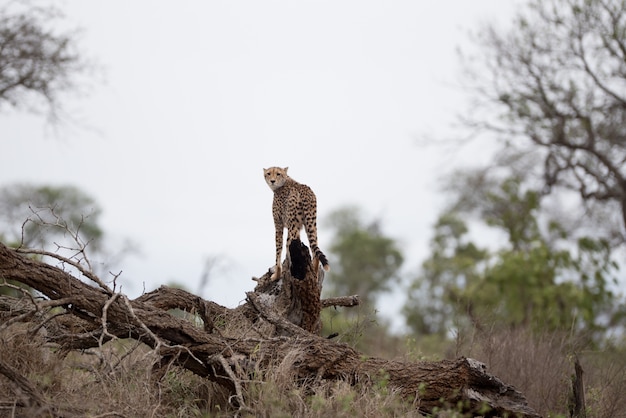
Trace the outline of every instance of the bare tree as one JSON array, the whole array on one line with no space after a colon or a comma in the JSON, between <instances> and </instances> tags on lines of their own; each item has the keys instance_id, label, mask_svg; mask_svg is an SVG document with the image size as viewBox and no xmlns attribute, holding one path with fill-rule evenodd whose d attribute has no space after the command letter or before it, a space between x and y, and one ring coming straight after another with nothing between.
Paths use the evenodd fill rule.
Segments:
<instances>
[{"instance_id":1,"label":"bare tree","mask_svg":"<svg viewBox=\"0 0 626 418\"><path fill-rule=\"evenodd\" d=\"M626 3L620 0L531 0L526 10L518 15L511 30L506 33L492 26L486 27L476 39L484 55L479 59L481 71L478 81L478 98L488 105L489 112L468 116L469 123L481 130L495 132L515 150L534 150L540 154L539 171L546 194L555 188L574 190L583 201L591 205L619 207L623 224L626 225ZM622 241L626 235L623 228L619 234Z\"/></svg>"},{"instance_id":2,"label":"bare tree","mask_svg":"<svg viewBox=\"0 0 626 418\"><path fill-rule=\"evenodd\" d=\"M7 106L27 109L32 112L40 108L42 104L46 107L49 118L53 121L58 120L60 108L60 95L75 90L78 84L76 78L89 67L79 53L76 43L76 32L59 32L54 25L63 19L63 14L55 7L39 7L27 2L12 1L0 8L0 111Z\"/></svg>"}]
</instances>

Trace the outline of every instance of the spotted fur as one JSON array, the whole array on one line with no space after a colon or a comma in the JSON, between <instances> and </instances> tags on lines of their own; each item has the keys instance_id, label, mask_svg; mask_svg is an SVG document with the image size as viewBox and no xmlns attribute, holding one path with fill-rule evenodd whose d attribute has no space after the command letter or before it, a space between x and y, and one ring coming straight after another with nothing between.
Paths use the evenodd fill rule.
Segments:
<instances>
[{"instance_id":1,"label":"spotted fur","mask_svg":"<svg viewBox=\"0 0 626 418\"><path fill-rule=\"evenodd\" d=\"M327 258L319 248L317 242L317 229L316 222L317 210L316 197L311 188L294 180L287 175L288 168L271 167L267 169L263 169L265 180L274 193L272 210L275 228L276 258L275 270L271 279L278 279L281 274L281 259L283 244L283 232L286 227L288 231L287 242L287 250L292 241L300 238L300 230L304 227L312 251L317 262L321 262L325 271L329 270Z\"/></svg>"}]
</instances>

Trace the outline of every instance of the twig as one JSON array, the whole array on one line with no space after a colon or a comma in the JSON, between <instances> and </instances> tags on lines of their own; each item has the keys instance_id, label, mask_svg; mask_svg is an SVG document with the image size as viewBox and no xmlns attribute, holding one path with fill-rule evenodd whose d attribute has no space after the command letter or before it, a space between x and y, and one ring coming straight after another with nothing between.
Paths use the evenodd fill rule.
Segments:
<instances>
[{"instance_id":1,"label":"twig","mask_svg":"<svg viewBox=\"0 0 626 418\"><path fill-rule=\"evenodd\" d=\"M322 299L321 304L322 308L342 306L343 307L353 307L361 304L360 297L357 295L350 295L352 296L347 296L330 298Z\"/></svg>"},{"instance_id":2,"label":"twig","mask_svg":"<svg viewBox=\"0 0 626 418\"><path fill-rule=\"evenodd\" d=\"M63 316L68 314L67 310L62 312L59 312L48 317L43 321L40 323L35 327L29 330L29 334L33 335L36 333L47 323L58 317ZM73 300L73 298L65 298L63 299L68 299ZM63 305L65 304L67 303L63 303Z\"/></svg>"},{"instance_id":3,"label":"twig","mask_svg":"<svg viewBox=\"0 0 626 418\"><path fill-rule=\"evenodd\" d=\"M116 364L112 366L113 369L117 368L122 362L134 352L137 348L141 346L141 341L135 341L134 346L129 349L121 356L120 357Z\"/></svg>"},{"instance_id":4,"label":"twig","mask_svg":"<svg viewBox=\"0 0 626 418\"><path fill-rule=\"evenodd\" d=\"M38 219L38 222L30 218L27 218L22 225L22 245L24 242L24 232L26 224L29 222L37 223L41 226L52 226L60 228L68 233L76 244L77 248L63 246L54 242L58 249L64 249L77 252L69 258L78 258L78 254L82 254L82 260L86 263L88 271L93 271L90 260L85 250L92 240L84 242L79 233L81 228L84 224L85 216L81 214L80 221L75 228L71 228L63 218L55 212L57 205L55 204L47 207L34 209L29 205L30 212ZM43 211L48 211L56 221L53 223L43 218L40 213Z\"/></svg>"},{"instance_id":5,"label":"twig","mask_svg":"<svg viewBox=\"0 0 626 418\"><path fill-rule=\"evenodd\" d=\"M222 367L229 378L232 382L235 388L235 395L232 395L237 399L240 411L243 410L249 410L245 404L242 390L241 385L239 379L235 375L233 371L228 364L223 356L218 354L211 356L211 360L217 361Z\"/></svg>"},{"instance_id":6,"label":"twig","mask_svg":"<svg viewBox=\"0 0 626 418\"><path fill-rule=\"evenodd\" d=\"M205 364L197 357L193 353L190 349L181 345L177 345L171 346L162 342L162 340L147 327L135 314L129 299L123 294L119 294L124 303L128 310L128 312L131 316L142 329L148 335L152 338L154 345L154 351L158 353L161 347L172 348L178 349L185 352L192 358L200 364L203 365Z\"/></svg>"},{"instance_id":7,"label":"twig","mask_svg":"<svg viewBox=\"0 0 626 418\"><path fill-rule=\"evenodd\" d=\"M56 259L64 263L66 263L77 269L81 274L96 283L104 290L110 295L113 295L113 291L99 278L92 272L90 270L86 269L79 263L68 258L62 256L54 252L43 250L24 248L17 248L13 251L24 254L34 254L48 256Z\"/></svg>"},{"instance_id":8,"label":"twig","mask_svg":"<svg viewBox=\"0 0 626 418\"><path fill-rule=\"evenodd\" d=\"M118 338L108 332L107 322L107 318L108 310L111 305L121 294L120 293L116 293L111 296L104 305L102 312L101 320L102 328L102 332L99 338L99 346L101 350L105 336L108 336L114 339Z\"/></svg>"},{"instance_id":9,"label":"twig","mask_svg":"<svg viewBox=\"0 0 626 418\"><path fill-rule=\"evenodd\" d=\"M64 298L57 300L47 300L36 302L31 293L24 289L6 282L0 283L0 284L3 287L11 288L19 291L32 302L34 309L28 311L5 321L0 326L0 332L15 323L29 321L31 317L43 309L65 305L72 302L73 298ZM35 329L35 332L50 319L50 317Z\"/></svg>"}]
</instances>

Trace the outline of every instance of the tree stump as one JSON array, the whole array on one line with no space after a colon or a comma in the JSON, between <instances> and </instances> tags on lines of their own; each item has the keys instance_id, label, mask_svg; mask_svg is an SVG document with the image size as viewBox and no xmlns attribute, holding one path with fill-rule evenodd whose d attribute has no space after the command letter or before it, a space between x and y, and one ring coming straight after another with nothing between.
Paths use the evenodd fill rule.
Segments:
<instances>
[{"instance_id":1,"label":"tree stump","mask_svg":"<svg viewBox=\"0 0 626 418\"><path fill-rule=\"evenodd\" d=\"M312 263L308 247L299 240L293 240L289 247L288 256L282 265L282 276L272 282L270 278L271 274L270 270L260 278L254 292L258 294L267 295L266 303L273 307L279 315L294 324L311 333L319 335L321 331L320 313L322 308L321 303L321 285L323 280L324 270L318 267L316 271Z\"/></svg>"}]
</instances>

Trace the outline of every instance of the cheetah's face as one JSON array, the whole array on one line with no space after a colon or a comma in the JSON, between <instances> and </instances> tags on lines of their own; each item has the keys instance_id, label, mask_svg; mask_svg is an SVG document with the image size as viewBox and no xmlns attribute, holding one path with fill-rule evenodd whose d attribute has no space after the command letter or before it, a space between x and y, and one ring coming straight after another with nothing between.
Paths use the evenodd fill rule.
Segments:
<instances>
[{"instance_id":1,"label":"cheetah's face","mask_svg":"<svg viewBox=\"0 0 626 418\"><path fill-rule=\"evenodd\" d=\"M283 168L276 167L272 167L264 170L264 174L265 180L270 188L274 191L283 186L287 178L287 167Z\"/></svg>"}]
</instances>

